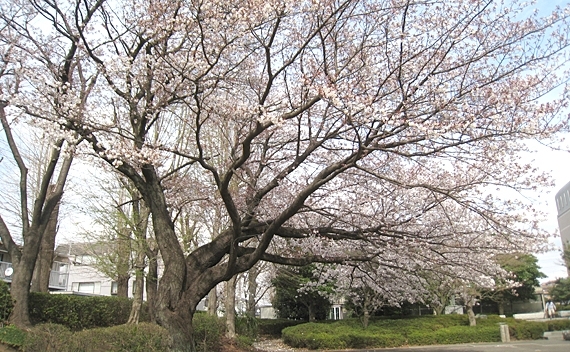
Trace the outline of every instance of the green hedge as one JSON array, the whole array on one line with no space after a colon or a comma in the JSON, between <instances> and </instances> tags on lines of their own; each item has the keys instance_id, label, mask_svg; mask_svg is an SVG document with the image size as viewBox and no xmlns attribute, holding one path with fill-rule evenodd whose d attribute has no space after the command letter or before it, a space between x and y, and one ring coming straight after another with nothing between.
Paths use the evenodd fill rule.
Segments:
<instances>
[{"instance_id":1,"label":"green hedge","mask_svg":"<svg viewBox=\"0 0 570 352\"><path fill-rule=\"evenodd\" d=\"M451 326L434 331L424 332L416 332L410 333L407 337L408 344L413 345L453 344L485 342L496 342L501 341L499 326L477 326L473 327L467 326Z\"/></svg>"},{"instance_id":2,"label":"green hedge","mask_svg":"<svg viewBox=\"0 0 570 352\"><path fill-rule=\"evenodd\" d=\"M543 323L547 325L547 331L553 331L570 330L570 319L565 319L563 320L551 320Z\"/></svg>"},{"instance_id":3,"label":"green hedge","mask_svg":"<svg viewBox=\"0 0 570 352\"><path fill-rule=\"evenodd\" d=\"M467 316L451 315L444 316L422 317L410 319L376 319L371 322L367 329L363 329L358 320L351 319L325 323L308 323L286 328L282 332L284 342L293 347L315 349L376 348L396 347L406 345L460 344L462 343L497 342L501 341L499 324L508 324L512 340L520 340L537 339L543 336L544 331L570 329L570 320L555 320L544 322L532 322L492 316L477 321L477 326L470 327Z\"/></svg>"},{"instance_id":4,"label":"green hedge","mask_svg":"<svg viewBox=\"0 0 570 352\"><path fill-rule=\"evenodd\" d=\"M12 326L7 326L0 328L0 341L18 348L22 348L23 351L72 352L87 351L91 352L116 351L167 351L170 344L170 338L167 330L157 325L148 323L141 323L137 325L120 325L111 327L90 329L79 331L73 331L64 325L49 323L36 325L30 330L25 332ZM220 351L224 342L225 325L223 319L205 314L196 314L193 321L197 352L211 352ZM243 342L244 346L251 343Z\"/></svg>"},{"instance_id":5,"label":"green hedge","mask_svg":"<svg viewBox=\"0 0 570 352\"><path fill-rule=\"evenodd\" d=\"M169 350L170 340L168 332L157 325L148 323L142 323L137 325L124 325L73 332L64 326L56 324L40 324L31 329L27 334L22 346L23 352L75 352L79 351L102 352L106 351L113 352L160 352Z\"/></svg>"},{"instance_id":6,"label":"green hedge","mask_svg":"<svg viewBox=\"0 0 570 352\"><path fill-rule=\"evenodd\" d=\"M13 302L12 298L10 294L10 289L8 284L4 281L0 279L0 322L3 323L7 321L12 311L13 307Z\"/></svg>"},{"instance_id":7,"label":"green hedge","mask_svg":"<svg viewBox=\"0 0 570 352\"><path fill-rule=\"evenodd\" d=\"M20 329L12 325L7 325L0 328L0 342L10 346L19 348L23 344L26 337L26 333Z\"/></svg>"},{"instance_id":8,"label":"green hedge","mask_svg":"<svg viewBox=\"0 0 570 352\"><path fill-rule=\"evenodd\" d=\"M99 327L106 327L124 324L127 322L131 309L132 301L126 298L103 296L86 296L40 293L30 292L29 305L30 319L33 324L48 323L61 324L75 331Z\"/></svg>"},{"instance_id":9,"label":"green hedge","mask_svg":"<svg viewBox=\"0 0 570 352\"><path fill-rule=\"evenodd\" d=\"M194 316L193 321L194 336L197 352L206 352L217 351L220 349L225 331L225 321L221 318L201 312L197 312Z\"/></svg>"},{"instance_id":10,"label":"green hedge","mask_svg":"<svg viewBox=\"0 0 570 352\"><path fill-rule=\"evenodd\" d=\"M257 319L257 335L269 336L277 338L280 338L282 334L282 330L288 327L294 326L307 323L306 321L297 320L279 319Z\"/></svg>"}]
</instances>

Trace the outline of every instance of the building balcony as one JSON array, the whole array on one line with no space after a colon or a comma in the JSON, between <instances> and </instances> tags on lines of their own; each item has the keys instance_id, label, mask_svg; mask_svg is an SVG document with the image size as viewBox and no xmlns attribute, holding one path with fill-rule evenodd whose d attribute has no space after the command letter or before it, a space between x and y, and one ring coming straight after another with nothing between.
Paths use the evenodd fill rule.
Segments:
<instances>
[{"instance_id":1,"label":"building balcony","mask_svg":"<svg viewBox=\"0 0 570 352\"><path fill-rule=\"evenodd\" d=\"M68 270L58 271L50 270L49 287L50 290L65 290L67 287L69 275ZM0 261L0 279L1 279L9 283L12 281L13 270L12 267L12 263L4 262ZM62 263L56 263L60 269L63 268L67 269L68 264Z\"/></svg>"}]
</instances>

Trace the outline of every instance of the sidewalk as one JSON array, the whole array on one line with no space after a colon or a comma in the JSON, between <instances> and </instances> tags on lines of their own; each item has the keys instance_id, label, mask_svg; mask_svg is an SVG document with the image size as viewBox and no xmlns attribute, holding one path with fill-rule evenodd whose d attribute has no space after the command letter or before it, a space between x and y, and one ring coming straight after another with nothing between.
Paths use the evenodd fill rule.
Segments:
<instances>
[{"instance_id":1,"label":"sidewalk","mask_svg":"<svg viewBox=\"0 0 570 352\"><path fill-rule=\"evenodd\" d=\"M396 348L373 349L331 350L318 352L500 352L504 351L513 352L566 352L570 351L570 341L565 341L562 336L562 331L545 332L545 339L525 341L518 341L503 343L479 343L451 345L423 346L416 346Z\"/></svg>"}]
</instances>

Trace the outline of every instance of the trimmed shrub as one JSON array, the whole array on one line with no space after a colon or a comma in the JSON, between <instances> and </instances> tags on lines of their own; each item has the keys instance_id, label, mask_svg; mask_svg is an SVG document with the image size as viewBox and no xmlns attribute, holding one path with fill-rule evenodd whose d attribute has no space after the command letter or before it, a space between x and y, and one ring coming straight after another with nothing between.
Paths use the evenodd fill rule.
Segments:
<instances>
[{"instance_id":1,"label":"trimmed shrub","mask_svg":"<svg viewBox=\"0 0 570 352\"><path fill-rule=\"evenodd\" d=\"M22 350L28 352L44 351L49 352L76 352L80 351L101 352L147 352L160 352L169 350L170 338L166 330L154 324L146 323L135 325L121 325L112 327L91 329L73 333L64 326L55 324L40 324L30 330L25 339Z\"/></svg>"},{"instance_id":2,"label":"trimmed shrub","mask_svg":"<svg viewBox=\"0 0 570 352\"><path fill-rule=\"evenodd\" d=\"M25 352L34 352L41 351L48 352L71 351L72 337L72 333L66 326L50 323L42 324L37 325L28 331L22 345L22 350Z\"/></svg>"},{"instance_id":3,"label":"trimmed shrub","mask_svg":"<svg viewBox=\"0 0 570 352\"><path fill-rule=\"evenodd\" d=\"M8 284L4 281L0 279L0 323L6 322L12 311L13 305L13 300L10 294L10 290Z\"/></svg>"},{"instance_id":4,"label":"trimmed shrub","mask_svg":"<svg viewBox=\"0 0 570 352\"><path fill-rule=\"evenodd\" d=\"M258 326L258 319L249 315L244 315L236 318L235 324L236 326L236 335L246 336L250 338L255 339L258 335L259 331Z\"/></svg>"},{"instance_id":5,"label":"trimmed shrub","mask_svg":"<svg viewBox=\"0 0 570 352\"><path fill-rule=\"evenodd\" d=\"M452 344L486 342L497 342L501 340L500 335L499 323L507 323L512 329L512 337L518 339L539 338L548 326L541 323L531 323L495 317L479 321L477 326L473 327L469 326L468 316L429 316L410 319L378 319L371 322L367 329L363 329L358 320L350 319L326 323L308 323L284 329L282 334L284 342L294 347L302 347L314 349L371 348L384 348L411 345Z\"/></svg>"},{"instance_id":6,"label":"trimmed shrub","mask_svg":"<svg viewBox=\"0 0 570 352\"><path fill-rule=\"evenodd\" d=\"M131 300L119 297L99 296L94 297L88 296L67 295L31 292L29 302L30 319L34 324L43 323L51 323L63 325L74 331L88 329L98 327L106 327L124 324L127 322L132 304Z\"/></svg>"},{"instance_id":7,"label":"trimmed shrub","mask_svg":"<svg viewBox=\"0 0 570 352\"><path fill-rule=\"evenodd\" d=\"M546 325L547 325L547 331L553 331L570 330L570 319L566 319L564 320L553 320L542 323Z\"/></svg>"},{"instance_id":8,"label":"trimmed shrub","mask_svg":"<svg viewBox=\"0 0 570 352\"><path fill-rule=\"evenodd\" d=\"M275 337L276 338L280 338L282 334L282 330L285 328L298 325L308 323L305 321L298 320L278 319L257 319L257 327L259 335Z\"/></svg>"},{"instance_id":9,"label":"trimmed shrub","mask_svg":"<svg viewBox=\"0 0 570 352\"><path fill-rule=\"evenodd\" d=\"M26 333L18 328L12 325L7 325L0 328L0 341L4 344L19 348L23 345L26 335Z\"/></svg>"},{"instance_id":10,"label":"trimmed shrub","mask_svg":"<svg viewBox=\"0 0 570 352\"><path fill-rule=\"evenodd\" d=\"M71 344L79 351L103 352L107 351L120 352L160 352L169 350L170 342L170 337L167 331L163 328L155 324L147 323L122 325L105 328L99 328L81 331L74 334L74 342Z\"/></svg>"},{"instance_id":11,"label":"trimmed shrub","mask_svg":"<svg viewBox=\"0 0 570 352\"><path fill-rule=\"evenodd\" d=\"M469 326L453 326L441 329L431 332L416 332L408 334L408 344L413 345L451 344L487 342L496 342L501 341L499 325L495 326L477 326L473 327Z\"/></svg>"},{"instance_id":12,"label":"trimmed shrub","mask_svg":"<svg viewBox=\"0 0 570 352\"><path fill-rule=\"evenodd\" d=\"M220 350L222 341L225 331L224 319L201 312L197 312L194 316L193 321L194 337L196 345L196 350L200 352L211 352Z\"/></svg>"},{"instance_id":13,"label":"trimmed shrub","mask_svg":"<svg viewBox=\"0 0 570 352\"><path fill-rule=\"evenodd\" d=\"M543 337L544 331L547 331L548 327L547 322L535 322L516 320L513 319L513 321L508 323L509 329L509 333L511 337L517 340L533 340L538 339Z\"/></svg>"}]
</instances>

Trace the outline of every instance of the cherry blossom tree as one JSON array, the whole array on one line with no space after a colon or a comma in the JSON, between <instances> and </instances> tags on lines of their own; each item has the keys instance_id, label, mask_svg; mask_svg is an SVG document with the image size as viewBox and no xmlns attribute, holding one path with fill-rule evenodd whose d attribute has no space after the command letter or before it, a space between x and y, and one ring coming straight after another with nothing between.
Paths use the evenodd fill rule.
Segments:
<instances>
[{"instance_id":1,"label":"cherry blossom tree","mask_svg":"<svg viewBox=\"0 0 570 352\"><path fill-rule=\"evenodd\" d=\"M0 6L0 120L7 145L19 173L19 223L11 227L0 214L0 237L10 256L14 270L11 285L11 294L15 301L10 321L20 327L29 327L28 298L32 276L44 234L51 222L52 214L60 202L74 155L74 149L82 137L70 130L65 131L52 121L81 120L87 99L96 81L97 75L85 75L78 56L78 38L70 34L63 36L56 34L38 35L37 14L27 3L3 1ZM44 129L44 138L51 144L45 166L39 173L39 188L34 192L29 191L28 165L15 134L16 126L22 121L33 127L38 126ZM75 24L86 25L97 5ZM63 32L72 28L70 23L60 23ZM19 229L21 236L15 234ZM21 242L17 244L18 236Z\"/></svg>"},{"instance_id":2,"label":"cherry blossom tree","mask_svg":"<svg viewBox=\"0 0 570 352\"><path fill-rule=\"evenodd\" d=\"M81 119L74 113L77 105L69 105L69 114L38 114L35 97L39 92L27 92L9 99L24 112L59 124L62 132L74 132L86 142L82 145L132 181L150 210L152 226L164 264L156 305L158 322L171 331L175 350L192 350L192 318L197 304L213 287L263 260L288 265L304 265L314 262L342 263L375 261L378 275L392 271L401 276L412 271L445 266L446 270L485 276L497 269L490 259L496 252L536 251L547 235L538 228L539 216L529 202L502 199L496 189L524 190L538 187L549 181L520 159L517 153L525 150L525 140L546 138L566 128L567 118L561 115L567 98L565 67L568 53L568 12L560 9L542 19L519 1L316 0L312 1L247 0L229 1L102 1L28 1L54 39L46 48L66 58L60 42L71 41L83 68L100 77L95 87L96 99L89 99ZM218 236L187 253L181 247L171 208L188 200L187 191L202 194L192 206L220 204L230 223ZM27 31L17 38L28 44L46 36ZM16 10L2 21L16 27L22 20ZM560 99L547 95L559 87ZM219 153L220 146L229 146L230 153ZM35 60L39 71L46 62Z\"/></svg>"}]
</instances>

